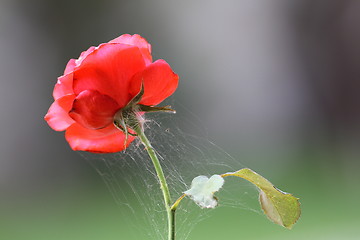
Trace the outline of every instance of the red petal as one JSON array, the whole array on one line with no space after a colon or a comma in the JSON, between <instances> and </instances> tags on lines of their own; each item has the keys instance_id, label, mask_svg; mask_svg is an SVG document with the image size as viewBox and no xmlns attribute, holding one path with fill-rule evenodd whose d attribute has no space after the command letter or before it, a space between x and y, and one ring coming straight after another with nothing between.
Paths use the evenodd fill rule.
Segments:
<instances>
[{"instance_id":1,"label":"red petal","mask_svg":"<svg viewBox=\"0 0 360 240\"><path fill-rule=\"evenodd\" d=\"M77 60L75 61L76 65L77 66L81 65L82 61L91 53L97 48L93 46L90 47L90 48L85 51L82 52Z\"/></svg>"},{"instance_id":2,"label":"red petal","mask_svg":"<svg viewBox=\"0 0 360 240\"><path fill-rule=\"evenodd\" d=\"M65 136L68 142L73 150L86 151L100 153L105 153L118 152L123 150L130 145L130 144L136 137L128 136L127 142L125 147L125 135L112 124L105 128L97 130L93 130L84 128L79 124L75 123L67 129Z\"/></svg>"},{"instance_id":3,"label":"red petal","mask_svg":"<svg viewBox=\"0 0 360 240\"><path fill-rule=\"evenodd\" d=\"M133 35L125 34L115 39L110 41L109 43L117 43L126 44L134 46L137 46L140 50L145 60L146 64L147 65L151 63L152 62L151 49L151 45L143 38L139 35L137 34Z\"/></svg>"},{"instance_id":4,"label":"red petal","mask_svg":"<svg viewBox=\"0 0 360 240\"><path fill-rule=\"evenodd\" d=\"M54 88L53 95L53 96L55 100L65 95L74 93L73 88L73 76L72 72L74 71L75 67L79 66L84 59L96 48L92 46L87 50L81 53L79 58L77 59L70 59L65 69L64 74L63 76L59 77L57 83Z\"/></svg>"},{"instance_id":5,"label":"red petal","mask_svg":"<svg viewBox=\"0 0 360 240\"><path fill-rule=\"evenodd\" d=\"M44 117L47 122L51 128L57 131L62 131L69 127L70 125L74 123L74 121L68 114L72 106L73 101L75 97L75 95L66 95L56 100L50 107L47 114Z\"/></svg>"},{"instance_id":6,"label":"red petal","mask_svg":"<svg viewBox=\"0 0 360 240\"><path fill-rule=\"evenodd\" d=\"M66 95L73 94L74 94L73 87L72 88L73 82L73 74L71 71L70 73L62 76L58 78L58 80L54 88L53 92L53 96L55 100L56 100Z\"/></svg>"},{"instance_id":7,"label":"red petal","mask_svg":"<svg viewBox=\"0 0 360 240\"><path fill-rule=\"evenodd\" d=\"M124 107L132 97L129 92L129 84L132 76L136 73L143 70L146 67L142 56L138 48L123 44L104 44L89 54L82 62L73 73L74 77L73 87L75 94L79 94L83 91L89 89L96 90L111 97L118 102L120 107Z\"/></svg>"},{"instance_id":8,"label":"red petal","mask_svg":"<svg viewBox=\"0 0 360 240\"><path fill-rule=\"evenodd\" d=\"M97 49L93 46L92 46L87 50L82 52L80 55L78 59L71 59L69 60L65 69L64 74L65 75L73 71L75 67L79 66L84 59L94 50Z\"/></svg>"},{"instance_id":9,"label":"red petal","mask_svg":"<svg viewBox=\"0 0 360 240\"><path fill-rule=\"evenodd\" d=\"M74 59L70 59L68 62L66 67L64 71L64 75L65 75L73 71L76 65L75 61L77 60Z\"/></svg>"},{"instance_id":10,"label":"red petal","mask_svg":"<svg viewBox=\"0 0 360 240\"><path fill-rule=\"evenodd\" d=\"M144 85L144 95L139 103L144 105L153 106L158 104L168 97L173 94L176 89L178 85L178 75L174 73L168 64L163 60L158 60L148 66L144 71L135 75L132 80L131 89L131 94L135 95L139 92L141 81L143 81Z\"/></svg>"},{"instance_id":11,"label":"red petal","mask_svg":"<svg viewBox=\"0 0 360 240\"><path fill-rule=\"evenodd\" d=\"M113 122L114 115L118 111L119 107L116 101L110 97L99 92L95 90L85 90L78 95L74 101L72 109L69 114L75 121L85 127L85 128L96 129L104 128Z\"/></svg>"}]
</instances>

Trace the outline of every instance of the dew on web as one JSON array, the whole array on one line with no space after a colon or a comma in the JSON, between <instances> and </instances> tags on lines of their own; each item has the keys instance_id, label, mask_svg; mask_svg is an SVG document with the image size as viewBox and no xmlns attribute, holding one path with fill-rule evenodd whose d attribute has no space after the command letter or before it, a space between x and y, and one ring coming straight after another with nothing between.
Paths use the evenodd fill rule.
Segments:
<instances>
[{"instance_id":1,"label":"dew on web","mask_svg":"<svg viewBox=\"0 0 360 240\"><path fill-rule=\"evenodd\" d=\"M99 174L107 186L119 207L121 213L132 228L134 239L143 239L166 240L167 232L167 224L166 213L163 203L162 193L151 161L140 142L134 141L126 151L112 154L100 154L80 153ZM170 190L173 203L185 191L189 189L193 178L200 175L210 176L238 170L244 167L239 160L232 157L208 139L205 130L203 136L196 136L189 133L190 129L183 130L178 126L183 125L194 127L198 130L203 127L193 119L184 119L178 114L153 113L146 115L145 132L157 153L166 177ZM219 198L219 206L212 210L199 208L196 204L187 197L182 200L176 213L176 234L178 240L186 240L197 223L210 216L213 211L219 211L222 207L227 207L260 212L251 202L257 203L257 190L249 182L236 180L226 180L224 187L215 195ZM185 111L180 105L174 109Z\"/></svg>"}]
</instances>

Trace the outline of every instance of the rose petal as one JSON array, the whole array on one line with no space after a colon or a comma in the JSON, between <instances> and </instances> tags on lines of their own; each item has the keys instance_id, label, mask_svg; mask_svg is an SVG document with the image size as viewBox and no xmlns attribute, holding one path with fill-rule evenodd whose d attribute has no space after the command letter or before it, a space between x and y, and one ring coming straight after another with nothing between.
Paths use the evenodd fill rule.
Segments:
<instances>
[{"instance_id":1,"label":"rose petal","mask_svg":"<svg viewBox=\"0 0 360 240\"><path fill-rule=\"evenodd\" d=\"M53 95L53 96L55 100L58 98L68 94L73 94L73 76L72 72L74 71L75 67L79 66L82 62L92 51L96 49L96 48L92 46L88 50L84 51L81 53L79 58L77 59L70 59L65 69L64 74L64 75L58 78L58 81L54 88Z\"/></svg>"},{"instance_id":2,"label":"rose petal","mask_svg":"<svg viewBox=\"0 0 360 240\"><path fill-rule=\"evenodd\" d=\"M70 59L68 62L66 67L64 71L64 75L65 75L73 71L75 67L80 65L81 63L87 56L89 54L94 50L97 48L93 46L92 46L87 50L82 52L80 55L78 59Z\"/></svg>"},{"instance_id":3,"label":"rose petal","mask_svg":"<svg viewBox=\"0 0 360 240\"><path fill-rule=\"evenodd\" d=\"M73 88L76 95L87 89L91 89L96 90L111 97L118 102L120 107L124 107L132 97L129 92L129 84L132 76L136 73L143 70L146 67L142 56L138 48L123 44L103 44L92 52L82 61L81 66L77 67L73 73L74 75Z\"/></svg>"},{"instance_id":4,"label":"rose petal","mask_svg":"<svg viewBox=\"0 0 360 240\"><path fill-rule=\"evenodd\" d=\"M65 75L73 71L76 65L75 61L77 60L73 59L70 59L68 62L64 71L64 75Z\"/></svg>"},{"instance_id":5,"label":"rose petal","mask_svg":"<svg viewBox=\"0 0 360 240\"><path fill-rule=\"evenodd\" d=\"M86 151L100 153L108 153L121 151L128 147L135 138L129 135L125 147L125 135L112 124L102 129L97 130L87 129L83 127L77 123L73 123L66 131L65 137L73 150Z\"/></svg>"},{"instance_id":6,"label":"rose petal","mask_svg":"<svg viewBox=\"0 0 360 240\"><path fill-rule=\"evenodd\" d=\"M80 66L83 60L91 53L97 48L93 46L90 47L90 48L85 51L82 52L77 60L75 60L75 62L76 66Z\"/></svg>"},{"instance_id":7,"label":"rose petal","mask_svg":"<svg viewBox=\"0 0 360 240\"><path fill-rule=\"evenodd\" d=\"M110 97L99 92L95 90L85 90L78 95L74 100L72 109L69 114L76 122L80 124L86 128L94 129L98 129L103 128L112 123L115 113L118 111L119 107L116 101Z\"/></svg>"},{"instance_id":8,"label":"rose petal","mask_svg":"<svg viewBox=\"0 0 360 240\"><path fill-rule=\"evenodd\" d=\"M144 38L137 34L133 35L128 34L124 34L119 37L112 40L108 43L119 43L131 45L136 46L139 48L145 60L146 64L147 65L151 63L152 61L151 50L151 46Z\"/></svg>"},{"instance_id":9,"label":"rose petal","mask_svg":"<svg viewBox=\"0 0 360 240\"><path fill-rule=\"evenodd\" d=\"M71 72L58 78L58 80L54 88L53 92L53 96L55 100L56 100L66 95L73 94L74 94L73 87L72 89L73 81L73 73Z\"/></svg>"},{"instance_id":10,"label":"rose petal","mask_svg":"<svg viewBox=\"0 0 360 240\"><path fill-rule=\"evenodd\" d=\"M73 95L67 95L60 98L55 101L50 107L47 114L45 115L44 119L46 120L50 127L56 131L62 131L64 130L74 123L74 121L68 114L72 106L73 101L75 97L75 95L71 94Z\"/></svg>"},{"instance_id":11,"label":"rose petal","mask_svg":"<svg viewBox=\"0 0 360 240\"><path fill-rule=\"evenodd\" d=\"M153 106L158 104L168 97L173 94L176 89L178 85L178 75L174 73L169 65L163 60L158 60L148 66L144 71L135 75L132 80L131 88L130 92L134 95L138 93L141 85L141 81L143 81L144 87L144 95L139 103L144 105Z\"/></svg>"}]
</instances>

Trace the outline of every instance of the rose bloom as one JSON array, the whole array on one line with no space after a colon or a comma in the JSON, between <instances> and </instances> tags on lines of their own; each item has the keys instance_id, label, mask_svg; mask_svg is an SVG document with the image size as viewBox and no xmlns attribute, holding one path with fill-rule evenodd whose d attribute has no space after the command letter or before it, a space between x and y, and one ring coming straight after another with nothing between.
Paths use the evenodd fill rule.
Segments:
<instances>
[{"instance_id":1,"label":"rose bloom","mask_svg":"<svg viewBox=\"0 0 360 240\"><path fill-rule=\"evenodd\" d=\"M101 44L97 47L91 47L82 53L78 59L70 59L66 67L63 75L59 77L53 92L54 102L49 109L45 119L51 128L57 131L65 131L65 137L73 150L78 150L102 153L117 152L125 149L135 138L134 136L127 136L113 124L115 114L129 103L133 97L137 95L143 85L144 93L138 104L149 106L155 106L171 95L176 90L179 77L164 60L158 60L152 63L151 46L145 39L138 35L131 35L125 34L107 43Z\"/></svg>"}]
</instances>

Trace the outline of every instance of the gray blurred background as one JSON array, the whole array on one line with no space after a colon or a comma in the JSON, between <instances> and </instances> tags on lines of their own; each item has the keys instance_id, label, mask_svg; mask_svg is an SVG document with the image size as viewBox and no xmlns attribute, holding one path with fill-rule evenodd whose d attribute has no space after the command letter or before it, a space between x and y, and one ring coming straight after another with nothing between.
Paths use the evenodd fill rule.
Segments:
<instances>
[{"instance_id":1,"label":"gray blurred background","mask_svg":"<svg viewBox=\"0 0 360 240\"><path fill-rule=\"evenodd\" d=\"M124 1L106 0L98 1L0 0L0 239L8 240L33 239L132 239L123 235L127 230L122 224L125 220L117 212L117 207L100 178L86 161L70 149L62 134L51 130L43 119L52 101L52 90L57 78L61 75L68 60L74 58L90 46L106 42L124 33L138 33L147 39L152 45L154 59L164 58L180 76L179 88L172 98L187 111L180 112L183 118L200 120L207 133L207 137L243 163L261 173L302 199L303 217L291 232L276 227L255 215L239 220L239 224L245 226L240 232L251 239L358 239L360 221L358 216L360 137L360 0L286 0L162 1ZM209 225L217 225L214 218L210 218L195 229L190 239L213 239L237 234L238 223L228 224L223 229L210 231ZM234 217L233 213L223 210L225 215Z\"/></svg>"}]
</instances>

